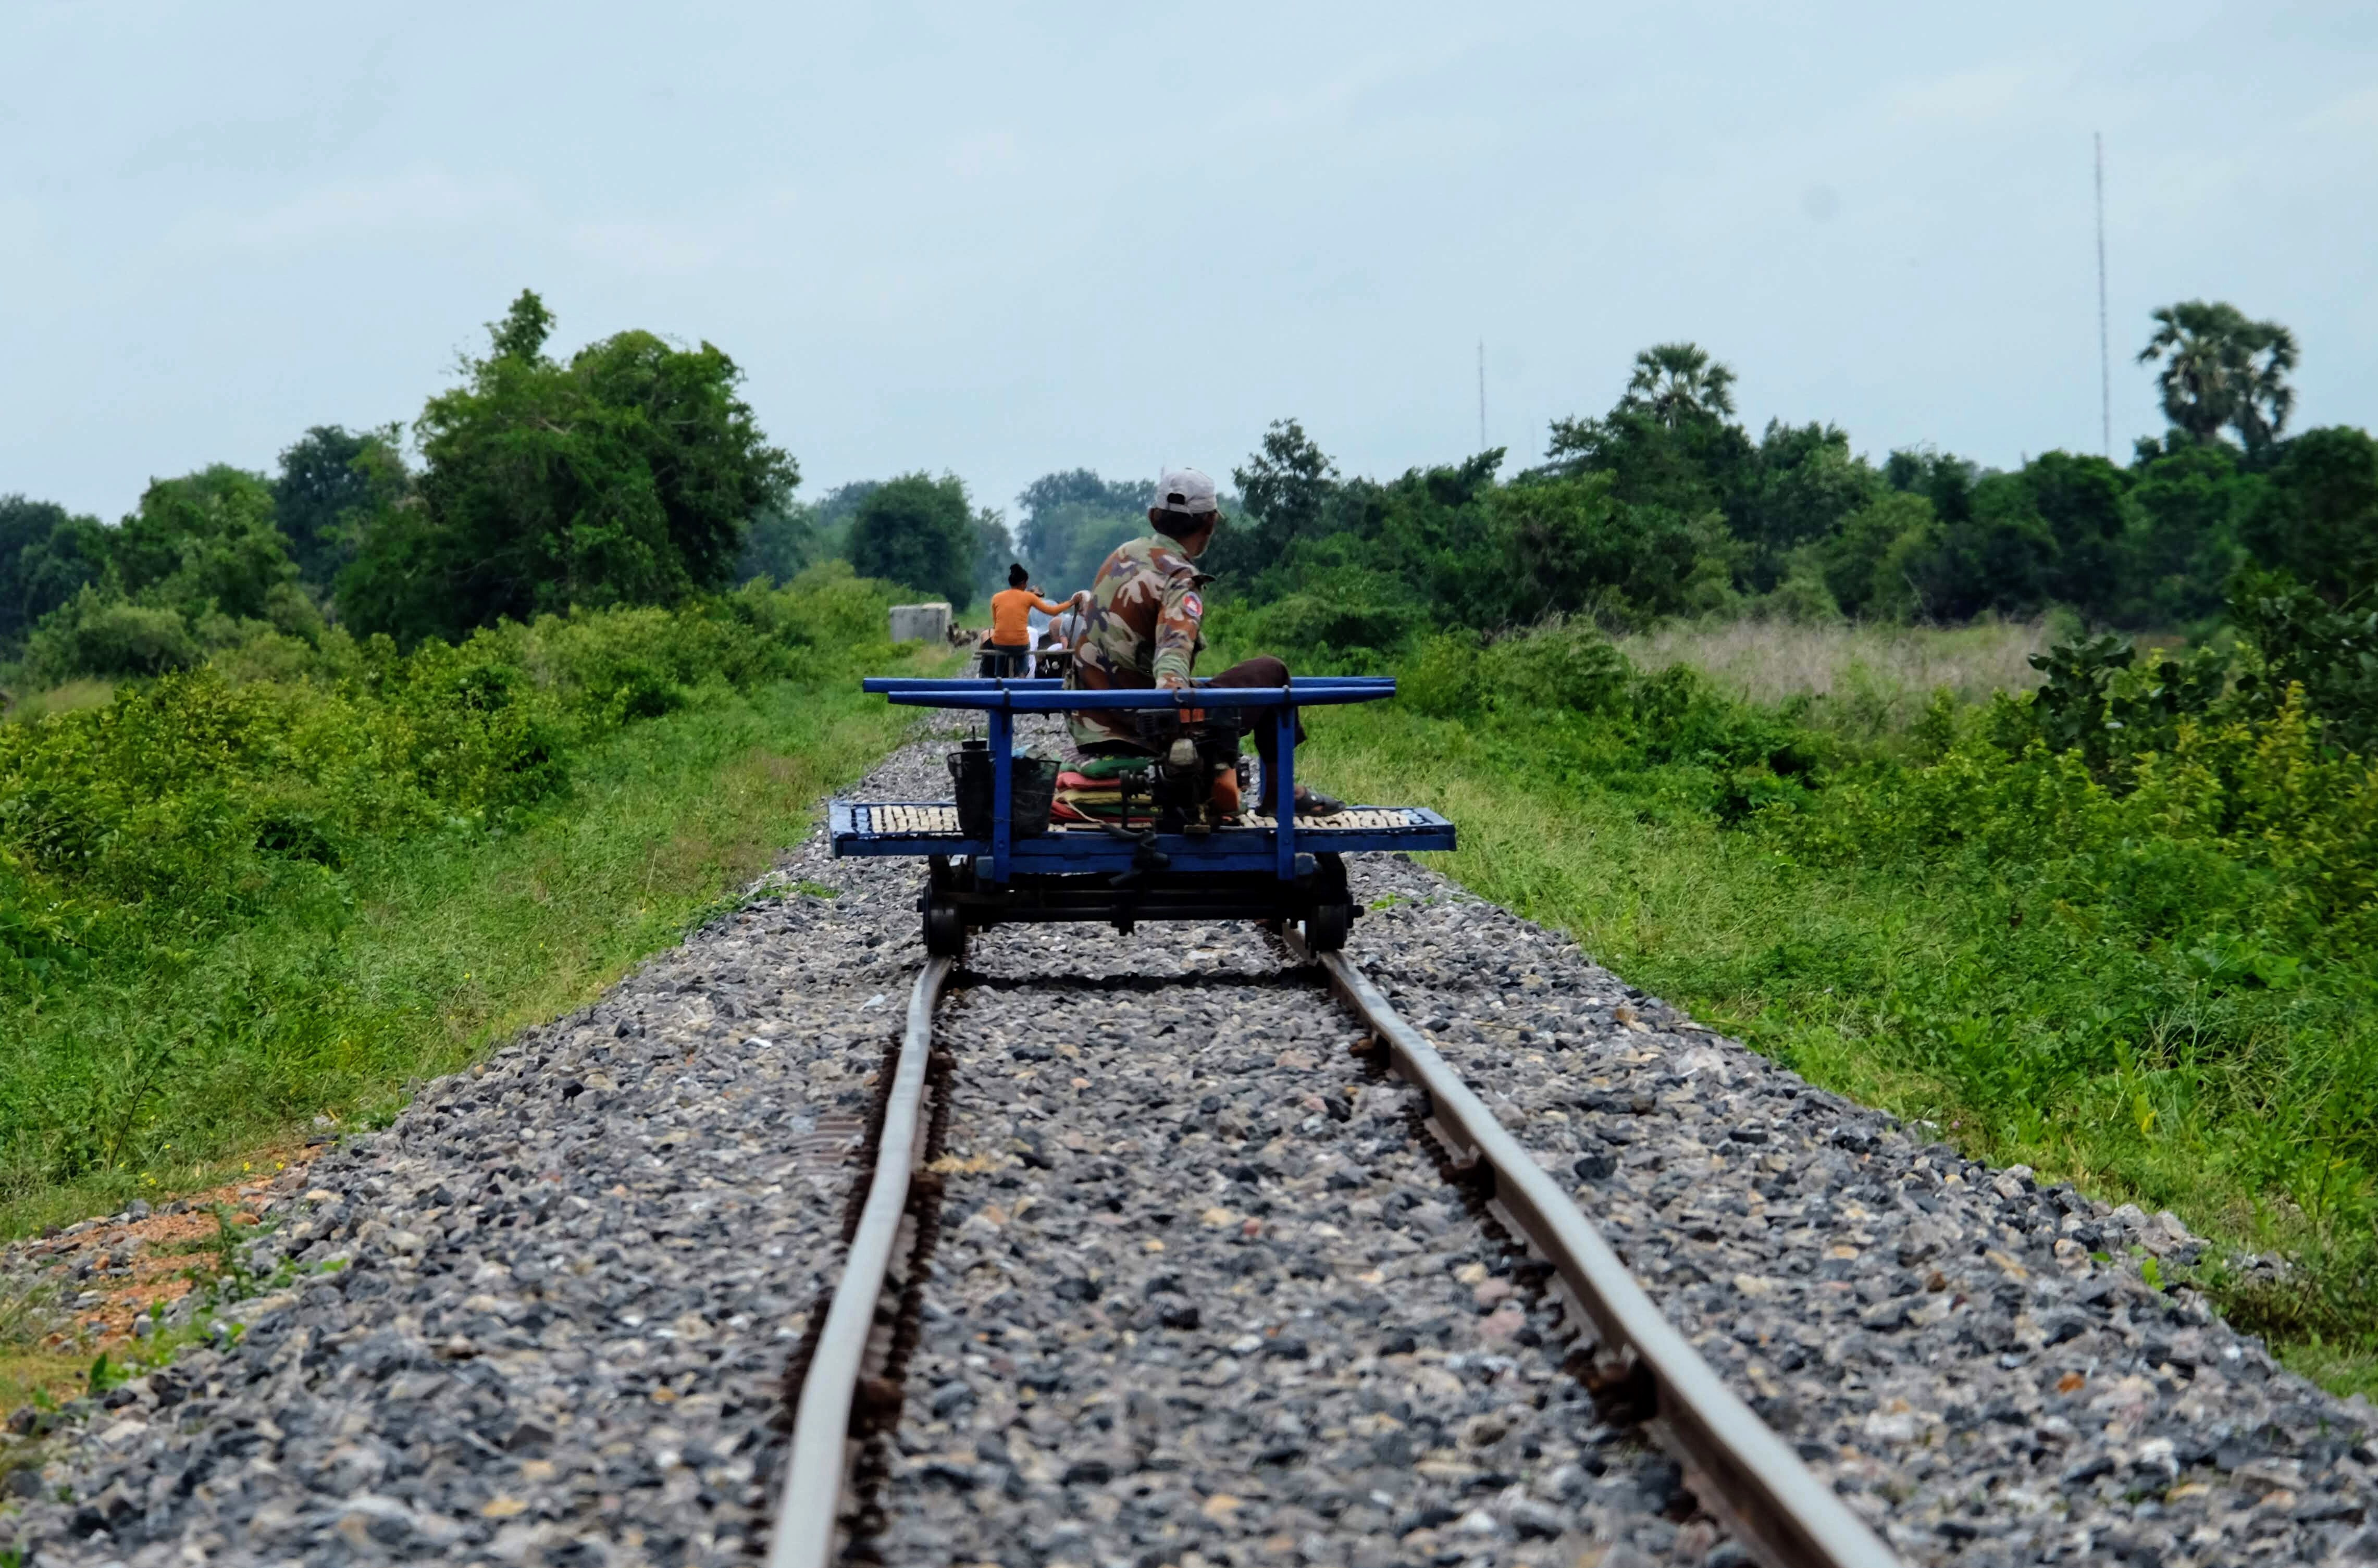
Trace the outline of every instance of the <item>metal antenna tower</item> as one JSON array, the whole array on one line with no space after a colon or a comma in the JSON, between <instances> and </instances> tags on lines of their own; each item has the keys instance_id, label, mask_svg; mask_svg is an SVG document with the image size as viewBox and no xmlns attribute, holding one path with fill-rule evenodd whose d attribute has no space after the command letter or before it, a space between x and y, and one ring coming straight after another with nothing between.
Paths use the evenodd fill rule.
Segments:
<instances>
[{"instance_id":1,"label":"metal antenna tower","mask_svg":"<svg viewBox=\"0 0 2378 1568\"><path fill-rule=\"evenodd\" d=\"M2093 133L2095 154L2095 174L2098 311L2100 336L2101 377L2101 436L2105 456L2111 460L2110 417L2110 361L2108 320L2102 133Z\"/></svg>"}]
</instances>

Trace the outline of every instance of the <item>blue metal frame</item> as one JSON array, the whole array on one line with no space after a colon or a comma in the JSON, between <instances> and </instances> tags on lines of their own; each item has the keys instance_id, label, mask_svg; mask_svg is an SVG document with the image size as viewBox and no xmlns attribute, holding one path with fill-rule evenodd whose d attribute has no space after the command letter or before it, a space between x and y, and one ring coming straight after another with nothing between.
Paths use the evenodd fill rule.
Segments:
<instances>
[{"instance_id":1,"label":"blue metal frame","mask_svg":"<svg viewBox=\"0 0 2378 1568\"><path fill-rule=\"evenodd\" d=\"M1411 808L1409 825L1387 828L1331 828L1325 818L1300 824L1292 811L1297 707L1375 701L1395 694L1393 677L1324 676L1295 680L1286 687L1085 690L1051 678L869 677L862 688L896 704L985 712L993 777L991 834L986 841L947 833L887 833L860 830L855 818L860 803L830 802L830 830L835 856L936 856L973 858L985 881L1003 887L1017 873L1127 870L1134 863L1135 844L1103 833L1064 832L1017 840L1012 829L1014 715L1020 712L1232 708L1271 709L1279 777L1264 781L1276 805L1291 802L1273 828L1227 827L1204 834L1159 834L1156 845L1181 870L1268 871L1284 883L1312 870L1312 851L1447 850L1454 848L1454 826L1437 813Z\"/></svg>"},{"instance_id":2,"label":"blue metal frame","mask_svg":"<svg viewBox=\"0 0 2378 1568\"><path fill-rule=\"evenodd\" d=\"M1283 704L1278 712L1274 753L1280 777L1262 781L1273 802L1276 824L1276 875L1284 881L1295 876L1297 834L1294 788L1295 714L1293 706ZM1386 690L1391 694L1394 684L1387 682Z\"/></svg>"},{"instance_id":3,"label":"blue metal frame","mask_svg":"<svg viewBox=\"0 0 2378 1568\"><path fill-rule=\"evenodd\" d=\"M1395 694L1394 677L1310 677L1281 688L1198 688L1147 689L1067 689L1062 681L1051 678L1011 679L868 677L861 684L866 692L885 695L894 704L1013 712L1052 712L1102 710L1140 710L1319 706L1378 700Z\"/></svg>"},{"instance_id":4,"label":"blue metal frame","mask_svg":"<svg viewBox=\"0 0 2378 1568\"><path fill-rule=\"evenodd\" d=\"M996 883L1006 883L1013 856L1013 779L1012 775L1013 714L1007 709L994 709L989 713L990 748L992 760L993 791L991 847L993 875L990 880Z\"/></svg>"},{"instance_id":5,"label":"blue metal frame","mask_svg":"<svg viewBox=\"0 0 2378 1568\"><path fill-rule=\"evenodd\" d=\"M1288 879L1310 870L1314 852L1449 851L1455 847L1454 826L1435 811L1407 808L1408 825L1374 828L1332 828L1326 819L1307 820L1293 828ZM859 827L858 812L885 804L944 805L948 802L861 803L836 800L829 805L829 832L837 857L919 856L985 859L993 854L993 840L966 838L957 833L897 833ZM1159 832L1154 844L1179 870L1257 871L1279 876L1278 835L1269 828L1232 827L1200 835ZM1134 867L1135 844L1082 827L1012 841L1009 853L1012 872L1126 871Z\"/></svg>"}]
</instances>

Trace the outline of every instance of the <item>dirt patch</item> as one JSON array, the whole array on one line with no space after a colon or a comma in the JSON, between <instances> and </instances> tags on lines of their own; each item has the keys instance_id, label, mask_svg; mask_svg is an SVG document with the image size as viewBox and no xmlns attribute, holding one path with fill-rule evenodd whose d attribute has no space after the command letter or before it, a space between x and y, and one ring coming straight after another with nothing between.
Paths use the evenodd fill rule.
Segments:
<instances>
[{"instance_id":1,"label":"dirt patch","mask_svg":"<svg viewBox=\"0 0 2378 1568\"><path fill-rule=\"evenodd\" d=\"M209 1253L221 1234L220 1210L234 1228L254 1227L270 1202L305 1190L309 1158L289 1159L282 1169L264 1172L186 1196L173 1206L179 1212L157 1211L138 1219L102 1218L72 1226L54 1235L12 1244L0 1253L0 1268L30 1286L46 1287L57 1296L56 1326L34 1343L42 1351L103 1350L131 1338L134 1322L157 1302L172 1303L193 1288L193 1276L212 1273ZM78 1308L63 1305L92 1293L99 1300Z\"/></svg>"}]
</instances>

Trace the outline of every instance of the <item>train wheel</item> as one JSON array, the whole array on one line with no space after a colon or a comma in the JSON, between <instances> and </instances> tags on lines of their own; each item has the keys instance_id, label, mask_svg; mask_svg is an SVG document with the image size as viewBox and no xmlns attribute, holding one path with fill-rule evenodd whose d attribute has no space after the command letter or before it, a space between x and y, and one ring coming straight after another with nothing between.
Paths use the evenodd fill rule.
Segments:
<instances>
[{"instance_id":1,"label":"train wheel","mask_svg":"<svg viewBox=\"0 0 2378 1568\"><path fill-rule=\"evenodd\" d=\"M962 912L955 904L934 899L926 904L923 916L923 940L928 955L961 959L965 957L967 932Z\"/></svg>"},{"instance_id":2,"label":"train wheel","mask_svg":"<svg viewBox=\"0 0 2378 1568\"><path fill-rule=\"evenodd\" d=\"M1337 952L1343 948L1350 933L1351 913L1350 904L1340 902L1319 904L1303 923L1306 944L1315 952Z\"/></svg>"}]
</instances>

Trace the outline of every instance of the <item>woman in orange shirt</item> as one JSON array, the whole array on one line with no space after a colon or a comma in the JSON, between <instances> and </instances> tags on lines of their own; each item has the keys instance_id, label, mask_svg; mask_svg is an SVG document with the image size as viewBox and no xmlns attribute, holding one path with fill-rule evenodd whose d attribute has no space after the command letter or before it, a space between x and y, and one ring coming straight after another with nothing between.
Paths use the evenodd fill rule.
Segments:
<instances>
[{"instance_id":1,"label":"woman in orange shirt","mask_svg":"<svg viewBox=\"0 0 2378 1568\"><path fill-rule=\"evenodd\" d=\"M992 627L985 649L985 675L991 678L1023 676L1029 669L1031 652L1030 611L1036 608L1048 615L1058 615L1087 596L1079 592L1067 602L1047 602L1028 586L1028 573L1021 564L1011 564L1008 588L991 596Z\"/></svg>"}]
</instances>

